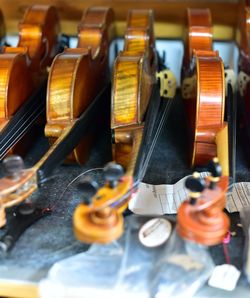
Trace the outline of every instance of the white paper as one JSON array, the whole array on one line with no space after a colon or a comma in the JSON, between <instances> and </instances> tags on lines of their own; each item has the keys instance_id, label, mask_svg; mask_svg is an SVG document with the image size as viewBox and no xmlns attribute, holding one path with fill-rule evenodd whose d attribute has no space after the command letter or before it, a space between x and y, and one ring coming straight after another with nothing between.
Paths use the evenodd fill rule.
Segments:
<instances>
[{"instance_id":1,"label":"white paper","mask_svg":"<svg viewBox=\"0 0 250 298\"><path fill-rule=\"evenodd\" d=\"M219 288L224 290L231 291L235 289L236 285L241 273L235 266L228 264L222 264L224 265L217 266L215 267L211 277L210 278L208 282L209 286Z\"/></svg>"},{"instance_id":2,"label":"white paper","mask_svg":"<svg viewBox=\"0 0 250 298\"><path fill-rule=\"evenodd\" d=\"M164 184L162 185L153 185L144 183L140 183L138 192L131 200L129 203L129 209L136 214L145 215L154 215L173 214L177 213L178 208L183 201L188 198L188 192L184 184L187 177L184 177L175 184L171 185ZM233 212L240 211L244 207L250 205L250 182L241 182L239 183L235 183L233 189L231 193L227 195L227 202L226 207L229 212ZM205 172L200 174L203 178L209 174Z\"/></svg>"}]
</instances>

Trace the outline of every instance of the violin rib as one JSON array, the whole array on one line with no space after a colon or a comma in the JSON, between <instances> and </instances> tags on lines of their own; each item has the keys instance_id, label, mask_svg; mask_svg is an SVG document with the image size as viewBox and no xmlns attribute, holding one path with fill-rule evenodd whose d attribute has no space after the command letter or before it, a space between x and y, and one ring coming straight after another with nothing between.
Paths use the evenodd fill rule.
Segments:
<instances>
[{"instance_id":1,"label":"violin rib","mask_svg":"<svg viewBox=\"0 0 250 298\"><path fill-rule=\"evenodd\" d=\"M50 140L51 145L59 137L64 129L72 125L100 91L109 82L108 59L108 48L110 42L113 19L114 18L113 11L109 8L103 8L93 7L85 11L81 22L78 28L78 47L75 49L67 49L62 53L56 56L52 64L48 82L47 97L47 123L45 129L45 134ZM90 145L88 140L83 140L74 150L67 160L73 162L84 163L87 157L88 149Z\"/></svg>"},{"instance_id":2,"label":"violin rib","mask_svg":"<svg viewBox=\"0 0 250 298\"><path fill-rule=\"evenodd\" d=\"M224 66L218 52L212 50L212 37L211 16L209 10L205 9L188 9L188 18L189 30L188 39L184 61L184 78L182 84L182 92L186 107L191 136L191 162L192 166L200 165L204 165L210 160L218 154L217 149L216 136L225 126L224 120L225 106L225 91Z\"/></svg>"},{"instance_id":3,"label":"violin rib","mask_svg":"<svg viewBox=\"0 0 250 298\"><path fill-rule=\"evenodd\" d=\"M114 131L113 157L117 162L122 164L125 168L129 165L130 169L134 168L129 163L134 163L138 154L132 154L134 134L139 132L137 126L143 129L143 123L153 85L155 81L156 63L156 59L154 46L153 13L151 10L132 10L128 12L127 24L127 28L125 33L124 50L120 53L116 59L114 67L114 78L112 91L111 108L111 127ZM134 157L131 162L131 155Z\"/></svg>"},{"instance_id":4,"label":"violin rib","mask_svg":"<svg viewBox=\"0 0 250 298\"><path fill-rule=\"evenodd\" d=\"M189 29L187 39L187 47L185 53L186 57L185 58L188 64L192 57L194 49L208 51L212 51L212 25L211 14L209 9L187 9L188 21L187 25Z\"/></svg>"},{"instance_id":5,"label":"violin rib","mask_svg":"<svg viewBox=\"0 0 250 298\"><path fill-rule=\"evenodd\" d=\"M47 76L47 68L50 64L52 59L58 50L59 43L58 38L60 27L57 12L54 7L42 5L31 5L26 11L23 19L19 24L19 39L17 47L3 47L0 57L0 74L1 78L0 85L0 127L1 131L6 128L11 118L36 90L38 90ZM23 153L25 147L29 147L26 143L28 139L26 137L25 141L19 137L10 142L12 148L11 153Z\"/></svg>"}]
</instances>

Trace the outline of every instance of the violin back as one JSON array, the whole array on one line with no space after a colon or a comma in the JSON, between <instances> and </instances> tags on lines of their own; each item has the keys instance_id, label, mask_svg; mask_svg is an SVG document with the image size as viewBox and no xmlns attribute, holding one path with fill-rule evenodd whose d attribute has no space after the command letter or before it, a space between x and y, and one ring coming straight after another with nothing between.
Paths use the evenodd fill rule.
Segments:
<instances>
[{"instance_id":1,"label":"violin back","mask_svg":"<svg viewBox=\"0 0 250 298\"><path fill-rule=\"evenodd\" d=\"M59 137L65 128L73 125L76 120L108 82L109 78L108 61L108 49L111 36L111 30L113 19L113 11L108 8L90 8L85 13L81 23L78 28L78 48L74 49L67 49L61 54L57 55L52 64L48 82L47 97L47 123L45 129L45 135L49 137L51 144ZM73 153L68 157L68 161L82 163L86 160L87 150L90 146L88 141L85 140L76 147Z\"/></svg>"}]
</instances>

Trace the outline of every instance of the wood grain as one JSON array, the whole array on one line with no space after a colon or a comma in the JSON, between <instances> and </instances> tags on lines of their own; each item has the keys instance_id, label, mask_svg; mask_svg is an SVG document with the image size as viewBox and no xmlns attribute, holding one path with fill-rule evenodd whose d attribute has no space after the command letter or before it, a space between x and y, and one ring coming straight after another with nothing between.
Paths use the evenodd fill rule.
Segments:
<instances>
[{"instance_id":1,"label":"wood grain","mask_svg":"<svg viewBox=\"0 0 250 298\"><path fill-rule=\"evenodd\" d=\"M155 63L154 38L154 33L153 26L154 18L152 10L132 10L128 12L127 23L127 28L125 33L124 50L120 52L115 62L114 69L114 76L112 89L111 112L111 128L114 129L114 133L113 156L117 162L122 164L126 169L129 165L131 160L131 156L137 156L138 152L133 151L133 141L137 132L136 127L142 124L149 100L153 83L155 79L155 73L156 67Z\"/></svg>"},{"instance_id":2,"label":"wood grain","mask_svg":"<svg viewBox=\"0 0 250 298\"><path fill-rule=\"evenodd\" d=\"M188 77L195 77L193 89L189 96L185 101L191 134L190 136L191 152L191 166L204 165L210 160L217 155L216 135L222 128L224 124L225 94L224 69L223 60L219 57L219 53L212 50L212 25L210 11L207 9L188 9L188 26L187 41L185 45L185 54L183 66L183 71L186 82ZM226 143L225 150L228 150Z\"/></svg>"},{"instance_id":3,"label":"wood grain","mask_svg":"<svg viewBox=\"0 0 250 298\"><path fill-rule=\"evenodd\" d=\"M113 20L113 11L108 8L102 8L95 7L86 10L78 27L78 48L74 49L66 49L54 59L49 76L47 94L47 123L45 129L46 136L50 138L50 143L53 144L66 128L71 126L97 95L108 82L109 78L108 73L108 51L109 43L111 39L110 30ZM68 161L73 162L84 163L90 150L89 139L81 142L67 159Z\"/></svg>"},{"instance_id":4,"label":"wood grain","mask_svg":"<svg viewBox=\"0 0 250 298\"><path fill-rule=\"evenodd\" d=\"M56 6L59 10L59 14L62 21L63 28L64 26L64 21L71 21L71 34L76 34L75 28L81 17L83 10L91 6L101 6L112 7L115 12L116 20L125 20L127 15L128 8L139 9L154 9L156 21L160 22L183 23L186 17L186 10L188 7L193 8L209 8L212 13L212 17L215 24L223 24L233 26L237 24L238 15L237 14L239 4L237 0L225 1L227 0L208 1L192 0L188 1L180 0L182 1L168 0L159 1L147 0L142 1L124 0L98 0L94 1L88 0L76 0L72 2L68 1L54 0L40 0L39 4L47 4ZM23 13L29 4L36 3L38 2L34 0L1 0L0 5L6 20L7 28L12 28L16 32L15 27L11 26L11 21L18 22L21 18Z\"/></svg>"}]
</instances>

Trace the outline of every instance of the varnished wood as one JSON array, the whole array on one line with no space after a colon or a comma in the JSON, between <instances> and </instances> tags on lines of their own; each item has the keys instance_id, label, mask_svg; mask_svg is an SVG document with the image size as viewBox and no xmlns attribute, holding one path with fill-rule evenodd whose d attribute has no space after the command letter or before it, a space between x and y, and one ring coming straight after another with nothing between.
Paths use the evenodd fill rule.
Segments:
<instances>
[{"instance_id":1,"label":"varnished wood","mask_svg":"<svg viewBox=\"0 0 250 298\"><path fill-rule=\"evenodd\" d=\"M98 6L105 6L112 7L115 12L117 20L125 20L128 8L141 9L152 9L155 11L156 21L172 24L182 24L180 33L175 38L180 38L184 23L187 8L208 8L211 10L214 23L221 25L228 25L235 28L238 21L238 17L237 13L239 5L238 1L229 1L225 0L211 1L189 0L189 1L182 0L178 1L172 0L157 1L149 0L140 1L126 0L97 0L94 4ZM84 9L93 5L93 1L89 0L77 0L73 2L68 1L48 0L40 0L39 3L44 4L48 4L56 6L59 10L62 21L62 31L68 34L75 35L75 29ZM21 17L26 7L32 3L37 3L36 1L24 0L1 0L1 7L6 18L8 31L12 33L16 32L16 23Z\"/></svg>"},{"instance_id":2,"label":"varnished wood","mask_svg":"<svg viewBox=\"0 0 250 298\"><path fill-rule=\"evenodd\" d=\"M185 58L185 64L189 65L192 58L194 48L200 50L208 51L212 50L212 25L211 14L209 9L188 9L187 11L188 17L188 21L187 25L188 31L186 43Z\"/></svg>"},{"instance_id":3,"label":"varnished wood","mask_svg":"<svg viewBox=\"0 0 250 298\"><path fill-rule=\"evenodd\" d=\"M101 243L108 243L115 239L117 239L122 235L123 231L123 218L122 213L124 210L124 204L115 208L111 208L110 205L114 203L127 194L128 190L132 187L133 180L131 176L125 176L119 183L115 188L110 188L108 184L102 187L92 199L92 204L88 206L83 204L79 205L76 209L74 213L73 219L74 227L74 232L77 239L83 242L88 243L92 243L96 242Z\"/></svg>"},{"instance_id":4,"label":"varnished wood","mask_svg":"<svg viewBox=\"0 0 250 298\"><path fill-rule=\"evenodd\" d=\"M224 238L229 230L230 223L229 219L223 211L226 203L226 195L228 187L228 177L223 176L213 190L209 188L210 181L207 179L207 188L203 191L201 195L197 200L195 204L190 204L189 200L184 201L178 209L177 218L177 231L183 238L196 243L208 246L216 245L222 243Z\"/></svg>"},{"instance_id":5,"label":"varnished wood","mask_svg":"<svg viewBox=\"0 0 250 298\"><path fill-rule=\"evenodd\" d=\"M35 92L47 75L47 68L50 64L52 59L58 50L58 42L60 26L56 9L50 6L34 5L28 8L22 20L19 25L19 39L17 47L3 47L0 57L0 74L1 78L0 85L0 125L1 131L6 126L11 118L28 98ZM18 143L14 141L11 151L13 153L21 154L30 142L30 138L20 139Z\"/></svg>"},{"instance_id":6,"label":"varnished wood","mask_svg":"<svg viewBox=\"0 0 250 298\"><path fill-rule=\"evenodd\" d=\"M224 76L224 67L222 59L218 55L214 57L210 56L208 60L200 51L195 53L196 60L198 88L197 92L196 107L196 115L194 147L192 160L192 164L197 165L206 164L211 159L217 155L217 145L215 141L216 133L222 128L224 121L225 95ZM210 136L212 132L212 139Z\"/></svg>"},{"instance_id":7,"label":"varnished wood","mask_svg":"<svg viewBox=\"0 0 250 298\"><path fill-rule=\"evenodd\" d=\"M224 69L223 60L219 57L219 53L212 50L212 41L211 18L209 10L191 10L188 11L188 20L189 28L187 42L185 48L185 57L183 67L184 78L182 85L183 96L185 97L185 102L190 130L191 158L191 162L192 166L200 165L204 165L210 160L217 155L216 135L224 126L225 92ZM228 150L228 145L224 144L226 153Z\"/></svg>"},{"instance_id":8,"label":"varnished wood","mask_svg":"<svg viewBox=\"0 0 250 298\"><path fill-rule=\"evenodd\" d=\"M52 6L36 5L29 7L26 11L22 21L19 24L19 38L18 47L26 47L30 62L29 66L32 72L46 72L46 67L51 64L52 61L58 51L58 42L60 30L59 17L56 8Z\"/></svg>"},{"instance_id":9,"label":"varnished wood","mask_svg":"<svg viewBox=\"0 0 250 298\"><path fill-rule=\"evenodd\" d=\"M79 34L79 39L83 38L87 35L93 33L93 30L100 30L101 39L99 47L92 51L88 42L85 47L74 49L65 49L63 53L57 55L52 64L48 82L47 95L47 122L45 132L48 137L53 138L52 146L32 168L22 171L17 179L13 179L9 177L0 178L0 192L2 199L1 210L2 223L0 220L0 227L6 223L3 217L3 209L13 206L27 199L38 187L37 180L37 173L39 169L48 159L61 142L70 134L72 126L78 119L80 115L101 91L108 81L108 49L109 41L107 31L113 20L113 13L111 8L91 8L85 12L85 17L94 14L99 14L99 20L105 20L101 27L100 22L94 23L85 22L84 29L84 34ZM82 157L80 154L85 154L81 146L75 149L72 156L76 161L80 162Z\"/></svg>"},{"instance_id":10,"label":"varnished wood","mask_svg":"<svg viewBox=\"0 0 250 298\"><path fill-rule=\"evenodd\" d=\"M4 47L4 53L24 53L28 55L26 57L27 61L27 65L32 74L34 83L38 86L41 81L46 75L47 69L58 50L58 42L60 30L59 20L56 7L39 5L34 5L28 7L21 22L19 24L19 39L17 47Z\"/></svg>"},{"instance_id":11,"label":"varnished wood","mask_svg":"<svg viewBox=\"0 0 250 298\"><path fill-rule=\"evenodd\" d=\"M89 243L97 242L100 243L108 243L120 237L123 232L123 218L122 213L127 207L128 202L132 194L131 190L133 185L133 175L142 140L145 113L147 109L152 89L152 85L155 81L156 61L154 46L153 13L151 10L132 10L128 12L127 27L125 35L124 50L120 52L115 62L113 78L111 110L111 127L114 131L113 156L114 160L124 166L126 170L124 177L118 181L116 186L112 188L108 183L97 192L90 205L80 204L75 210L73 219L74 229L74 233L78 240Z\"/></svg>"},{"instance_id":12,"label":"varnished wood","mask_svg":"<svg viewBox=\"0 0 250 298\"><path fill-rule=\"evenodd\" d=\"M144 10L139 11L133 10L129 12L127 20L127 29L125 34L124 51L120 53L116 59L114 67L114 79L112 91L111 112L111 127L114 131L113 157L117 162L122 164L126 168L130 162L133 146L133 137L131 137L124 142L124 137L135 133L134 128L141 125L147 108L151 92L152 86L155 80L156 63L154 45L153 16L153 12ZM124 155L125 151L128 153Z\"/></svg>"},{"instance_id":13,"label":"varnished wood","mask_svg":"<svg viewBox=\"0 0 250 298\"><path fill-rule=\"evenodd\" d=\"M241 51L243 51L246 55L250 55L250 6L247 5L246 1L241 0L240 7L238 15L238 19L236 35L236 40L239 46Z\"/></svg>"},{"instance_id":14,"label":"varnished wood","mask_svg":"<svg viewBox=\"0 0 250 298\"><path fill-rule=\"evenodd\" d=\"M56 57L52 64L48 82L47 97L47 123L45 129L45 135L50 138L50 143L52 143L60 136L64 129L71 126L105 85L107 84L109 79L108 60L108 47L113 35L111 30L114 17L111 9L94 7L85 11L78 29L78 48L74 49L67 49ZM90 148L89 140L84 139L75 149L68 158L68 161L81 163L85 162Z\"/></svg>"}]
</instances>

